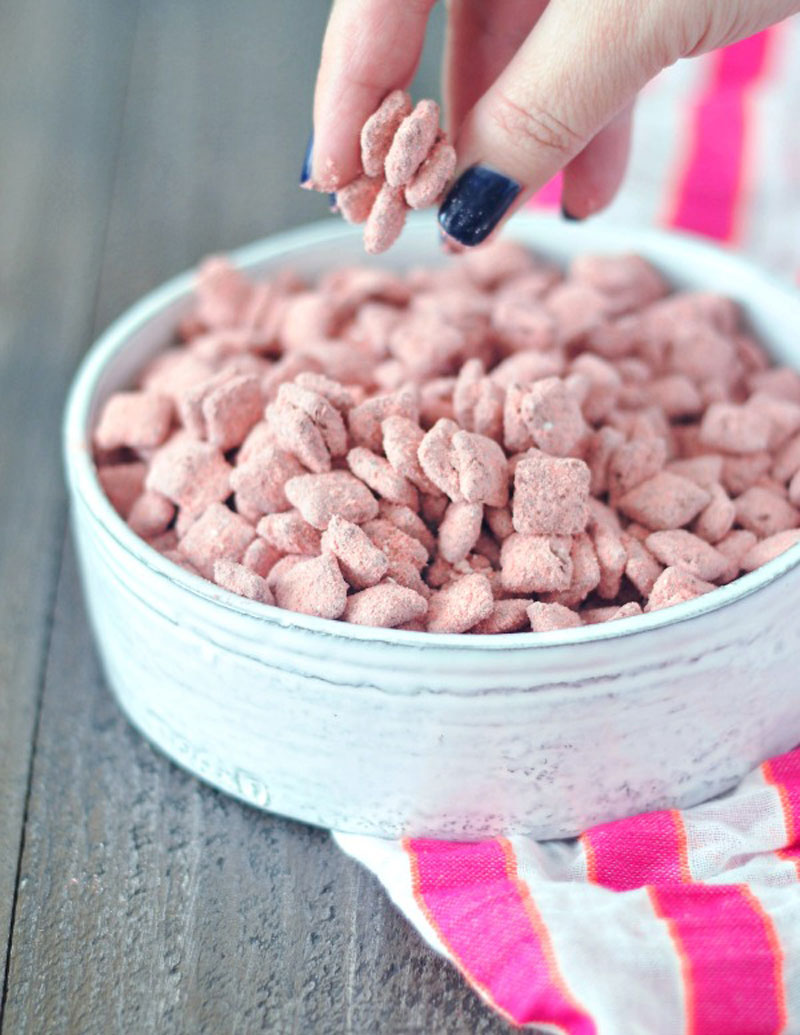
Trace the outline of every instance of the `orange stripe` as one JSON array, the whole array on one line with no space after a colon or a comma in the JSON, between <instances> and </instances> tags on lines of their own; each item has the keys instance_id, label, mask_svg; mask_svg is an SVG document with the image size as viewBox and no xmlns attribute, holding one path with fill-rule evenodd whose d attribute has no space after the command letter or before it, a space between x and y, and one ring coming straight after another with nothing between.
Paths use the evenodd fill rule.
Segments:
<instances>
[{"instance_id":1,"label":"orange stripe","mask_svg":"<svg viewBox=\"0 0 800 1035\"><path fill-rule=\"evenodd\" d=\"M681 881L685 883L690 883L692 878L689 861L688 850L688 844L686 830L682 815L679 810L674 809L670 812L675 828L679 865L679 870Z\"/></svg>"},{"instance_id":2,"label":"orange stripe","mask_svg":"<svg viewBox=\"0 0 800 1035\"><path fill-rule=\"evenodd\" d=\"M519 895L534 932L539 941L551 981L576 1012L586 1013L584 1009L573 997L560 972L548 930L533 900L527 885L519 876L516 858L513 847L506 838L500 837L498 839L504 855L508 877Z\"/></svg>"},{"instance_id":3,"label":"orange stripe","mask_svg":"<svg viewBox=\"0 0 800 1035\"><path fill-rule=\"evenodd\" d=\"M587 833L580 835L579 841L584 851L586 870L586 878L589 883L597 883L597 862L594 847L590 838Z\"/></svg>"},{"instance_id":4,"label":"orange stripe","mask_svg":"<svg viewBox=\"0 0 800 1035\"><path fill-rule=\"evenodd\" d=\"M696 1035L695 1024L694 991L690 961L682 942L675 921L664 913L656 895L656 889L652 886L647 886L646 891L650 899L654 912L665 924L679 960L684 994L684 1035Z\"/></svg>"},{"instance_id":5,"label":"orange stripe","mask_svg":"<svg viewBox=\"0 0 800 1035\"><path fill-rule=\"evenodd\" d=\"M767 761L761 766L762 774L768 784L775 790L778 795L783 818L787 845L794 845L797 840L797 833L794 812L786 785L776 777L771 762ZM798 880L800 880L800 859L789 847L776 850L775 854L793 867L797 875Z\"/></svg>"},{"instance_id":6,"label":"orange stripe","mask_svg":"<svg viewBox=\"0 0 800 1035\"><path fill-rule=\"evenodd\" d=\"M788 1015L784 977L784 954L772 919L747 885L740 885L741 892L754 912L763 922L765 933L774 961L774 980L779 1018L779 1025L774 1034L778 1035L785 1031L788 1019Z\"/></svg>"},{"instance_id":7,"label":"orange stripe","mask_svg":"<svg viewBox=\"0 0 800 1035\"><path fill-rule=\"evenodd\" d=\"M444 935L428 906L421 891L421 881L417 857L410 838L402 838L402 846L409 858L412 882L412 891L416 902L428 922L437 935L450 957L452 962L472 987L476 989L500 1016L513 1027L519 1028L523 1026L511 1016L503 1007L499 1005L487 986L477 980L464 964L461 958Z\"/></svg>"}]
</instances>

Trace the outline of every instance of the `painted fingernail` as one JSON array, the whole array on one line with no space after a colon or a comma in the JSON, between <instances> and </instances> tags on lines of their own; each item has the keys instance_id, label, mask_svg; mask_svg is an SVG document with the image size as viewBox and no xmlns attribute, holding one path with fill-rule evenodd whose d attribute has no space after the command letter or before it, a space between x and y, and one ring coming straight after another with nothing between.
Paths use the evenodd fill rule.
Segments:
<instances>
[{"instance_id":1,"label":"painted fingernail","mask_svg":"<svg viewBox=\"0 0 800 1035\"><path fill-rule=\"evenodd\" d=\"M565 221L572 222L580 222L582 218L572 214L562 203L561 208L561 213L562 217Z\"/></svg>"},{"instance_id":2,"label":"painted fingernail","mask_svg":"<svg viewBox=\"0 0 800 1035\"><path fill-rule=\"evenodd\" d=\"M313 157L313 153L314 135L312 130L309 138L304 158L299 181L302 188L310 183Z\"/></svg>"},{"instance_id":3,"label":"painted fingernail","mask_svg":"<svg viewBox=\"0 0 800 1035\"><path fill-rule=\"evenodd\" d=\"M439 223L449 237L466 246L473 246L482 242L498 224L521 190L521 184L485 166L477 165L466 170L453 185L439 209Z\"/></svg>"},{"instance_id":4,"label":"painted fingernail","mask_svg":"<svg viewBox=\"0 0 800 1035\"><path fill-rule=\"evenodd\" d=\"M329 193L328 195L329 207L330 211L334 214L338 212L338 208L337 195L334 193Z\"/></svg>"}]
</instances>

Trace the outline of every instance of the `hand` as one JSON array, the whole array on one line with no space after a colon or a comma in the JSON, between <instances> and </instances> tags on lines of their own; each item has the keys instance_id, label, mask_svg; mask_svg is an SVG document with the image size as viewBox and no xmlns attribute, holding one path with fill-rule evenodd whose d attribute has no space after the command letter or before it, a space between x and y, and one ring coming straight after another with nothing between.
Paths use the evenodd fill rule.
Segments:
<instances>
[{"instance_id":1,"label":"hand","mask_svg":"<svg viewBox=\"0 0 800 1035\"><path fill-rule=\"evenodd\" d=\"M800 10L800 0L450 0L445 66L445 97L449 133L459 152L456 179L440 210L439 219L446 232L463 244L476 245L559 170L564 169L563 208L571 217L584 218L607 205L621 184L627 160L635 95L653 76L682 57L694 56L740 40ZM325 37L315 97L313 180L321 190L334 190L360 174L359 135L361 126L391 89L409 85L421 52L428 16L435 0L335 0Z\"/></svg>"}]
</instances>

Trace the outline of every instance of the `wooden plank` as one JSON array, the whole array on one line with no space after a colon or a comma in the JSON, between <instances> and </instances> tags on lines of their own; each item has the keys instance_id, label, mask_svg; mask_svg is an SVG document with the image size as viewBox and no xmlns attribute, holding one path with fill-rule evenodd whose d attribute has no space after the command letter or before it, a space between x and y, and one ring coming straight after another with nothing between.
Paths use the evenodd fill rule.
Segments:
<instances>
[{"instance_id":1,"label":"wooden plank","mask_svg":"<svg viewBox=\"0 0 800 1035\"><path fill-rule=\"evenodd\" d=\"M0 157L0 484L3 488L0 515L0 863L0 967L5 970L7 939L11 920L34 733L64 521L64 496L60 473L59 424L63 398L71 371L90 333L135 14L135 4L108 4L101 0L37 0L24 4L4 4L0 10L0 125L4 126Z\"/></svg>"},{"instance_id":2,"label":"wooden plank","mask_svg":"<svg viewBox=\"0 0 800 1035\"><path fill-rule=\"evenodd\" d=\"M316 1035L355 1033L500 1033L508 1028L485 1008L449 965L429 951L394 909L375 880L336 848L325 832L259 813L202 785L160 756L129 726L109 695L94 655L82 607L72 551L68 548L59 587L31 796L4 1031L18 1035L63 1032L97 1035L131 1032L187 1033L312 1032Z\"/></svg>"},{"instance_id":3,"label":"wooden plank","mask_svg":"<svg viewBox=\"0 0 800 1035\"><path fill-rule=\"evenodd\" d=\"M125 722L109 695L91 647L70 548L59 581L28 804L3 1033L223 1032L497 1032L505 1030L443 961L430 952L394 910L375 881L335 848L326 833L255 812L203 786L161 757ZM326 11L314 0L278 5L192 0L142 0L97 305L100 325L149 287L213 249L224 248L324 213L325 202L297 190L296 179L305 144L317 47ZM416 95L432 94L438 25ZM103 82L102 61L90 50L81 57L96 87ZM95 214L84 209L74 214L84 233ZM51 566L58 549L46 549Z\"/></svg>"}]
</instances>

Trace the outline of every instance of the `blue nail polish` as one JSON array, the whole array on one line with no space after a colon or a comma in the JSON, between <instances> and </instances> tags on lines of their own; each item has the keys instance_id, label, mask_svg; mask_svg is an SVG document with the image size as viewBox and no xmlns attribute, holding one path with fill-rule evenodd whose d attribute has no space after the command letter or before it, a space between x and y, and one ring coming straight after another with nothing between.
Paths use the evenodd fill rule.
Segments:
<instances>
[{"instance_id":1,"label":"blue nail polish","mask_svg":"<svg viewBox=\"0 0 800 1035\"><path fill-rule=\"evenodd\" d=\"M311 178L311 172L313 157L313 153L314 135L312 130L309 138L302 167L299 182L302 187L309 182Z\"/></svg>"},{"instance_id":2,"label":"blue nail polish","mask_svg":"<svg viewBox=\"0 0 800 1035\"><path fill-rule=\"evenodd\" d=\"M563 219L568 222L577 222L581 221L581 217L576 216L571 213L562 202L561 207L561 214Z\"/></svg>"},{"instance_id":3,"label":"blue nail polish","mask_svg":"<svg viewBox=\"0 0 800 1035\"><path fill-rule=\"evenodd\" d=\"M465 170L450 190L439 209L439 223L447 234L463 245L473 246L482 242L498 224L521 190L521 184L485 166L477 165Z\"/></svg>"},{"instance_id":4,"label":"blue nail polish","mask_svg":"<svg viewBox=\"0 0 800 1035\"><path fill-rule=\"evenodd\" d=\"M330 211L333 213L338 213L338 206L337 197L336 193L329 193L328 198Z\"/></svg>"}]
</instances>

